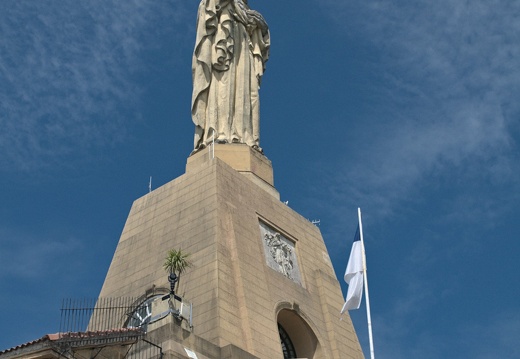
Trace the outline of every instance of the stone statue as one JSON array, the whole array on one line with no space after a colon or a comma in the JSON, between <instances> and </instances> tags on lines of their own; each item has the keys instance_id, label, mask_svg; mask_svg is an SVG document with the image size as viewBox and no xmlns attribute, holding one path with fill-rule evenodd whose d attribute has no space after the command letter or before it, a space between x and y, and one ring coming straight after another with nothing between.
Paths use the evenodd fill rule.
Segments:
<instances>
[{"instance_id":1,"label":"stone statue","mask_svg":"<svg viewBox=\"0 0 520 359\"><path fill-rule=\"evenodd\" d=\"M262 152L259 146L259 93L260 83L269 54L270 38L267 24L261 14L249 8L247 0L201 0L198 11L196 41L192 64L193 87L192 104L192 118L195 125L194 152L203 148L214 140L218 143L244 143Z\"/></svg>"}]
</instances>

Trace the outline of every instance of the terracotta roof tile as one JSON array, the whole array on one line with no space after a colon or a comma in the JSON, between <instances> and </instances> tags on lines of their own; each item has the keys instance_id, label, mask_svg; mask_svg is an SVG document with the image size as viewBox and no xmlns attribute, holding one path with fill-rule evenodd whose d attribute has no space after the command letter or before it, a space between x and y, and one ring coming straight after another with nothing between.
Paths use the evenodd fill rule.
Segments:
<instances>
[{"instance_id":1,"label":"terracotta roof tile","mask_svg":"<svg viewBox=\"0 0 520 359\"><path fill-rule=\"evenodd\" d=\"M98 331L74 332L55 333L53 334L48 334L38 339L7 349L0 351L0 355L1 354L24 348L29 346L47 341L56 341L62 339L76 339L91 338L111 336L115 336L119 334L132 334L139 335L145 333L139 328L115 328L113 329Z\"/></svg>"}]
</instances>

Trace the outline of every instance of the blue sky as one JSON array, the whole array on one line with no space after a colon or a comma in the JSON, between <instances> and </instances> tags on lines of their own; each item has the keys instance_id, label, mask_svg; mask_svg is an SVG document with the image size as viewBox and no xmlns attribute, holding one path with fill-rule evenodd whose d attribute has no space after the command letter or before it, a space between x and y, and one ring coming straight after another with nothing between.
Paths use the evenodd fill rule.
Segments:
<instances>
[{"instance_id":1,"label":"blue sky","mask_svg":"<svg viewBox=\"0 0 520 359\"><path fill-rule=\"evenodd\" d=\"M495 0L381 1L375 0L272 2L250 0L251 7L262 12L270 27L273 47L261 88L262 114L261 145L274 166L275 184L285 202L308 219L321 219L320 227L339 278L343 275L356 226L358 205L363 213L376 357L381 358L519 358L520 317L519 290L520 216L520 2ZM192 148L193 125L190 116L192 57L198 1L155 0L109 1L1 0L0 13L0 306L3 310L0 328L0 350L58 331L62 298L91 298L97 296L133 200L147 193L150 175L155 188L183 174L186 160ZM366 355L370 355L364 307L350 313Z\"/></svg>"}]
</instances>

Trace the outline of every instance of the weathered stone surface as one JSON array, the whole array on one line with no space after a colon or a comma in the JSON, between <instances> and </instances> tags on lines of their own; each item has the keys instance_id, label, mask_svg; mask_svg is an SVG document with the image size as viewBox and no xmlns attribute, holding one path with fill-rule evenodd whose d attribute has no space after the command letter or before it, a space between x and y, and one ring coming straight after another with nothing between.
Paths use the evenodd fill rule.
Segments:
<instances>
[{"instance_id":1,"label":"weathered stone surface","mask_svg":"<svg viewBox=\"0 0 520 359\"><path fill-rule=\"evenodd\" d=\"M267 25L261 14L249 8L246 0L202 0L198 10L196 42L193 55L192 68L193 79L192 118L195 125L194 151L200 150L209 144L213 139L220 143L244 143L260 151L259 142L260 111L259 94L260 83L269 54L270 38Z\"/></svg>"},{"instance_id":2,"label":"weathered stone surface","mask_svg":"<svg viewBox=\"0 0 520 359\"><path fill-rule=\"evenodd\" d=\"M189 343L189 348L199 353L209 353L215 350L229 345L236 347L232 352L243 351L255 358L282 358L277 322L283 319L288 326L292 317L298 317L315 335L315 358L359 358L363 356L348 314L339 322L339 312L343 303L342 293L318 228L297 213L259 185L216 156L213 160L197 164L190 163L186 174L168 183L134 202L100 295L104 297L137 297L169 286L162 264L169 248L179 248L190 253L194 264L182 277L179 294L193 304L193 328L191 332L184 331L178 344ZM260 227L263 222L294 241L294 253L299 266L300 284L267 265ZM204 351L196 346L211 342L213 349ZM171 336L164 339L164 347L173 348ZM176 324L156 322L154 332L166 325L171 326Z\"/></svg>"},{"instance_id":3,"label":"weathered stone surface","mask_svg":"<svg viewBox=\"0 0 520 359\"><path fill-rule=\"evenodd\" d=\"M214 149L212 145L194 154L188 158L186 168L187 173L197 169L198 166L207 166L213 158L219 158L231 167L245 176L279 200L279 194L274 185L273 168L270 160L266 157L245 144L215 144Z\"/></svg>"}]
</instances>

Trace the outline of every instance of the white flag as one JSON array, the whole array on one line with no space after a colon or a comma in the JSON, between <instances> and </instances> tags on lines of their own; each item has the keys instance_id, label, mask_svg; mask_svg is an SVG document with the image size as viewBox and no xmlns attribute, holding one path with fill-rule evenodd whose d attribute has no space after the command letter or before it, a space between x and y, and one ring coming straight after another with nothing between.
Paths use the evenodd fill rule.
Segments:
<instances>
[{"instance_id":1,"label":"white flag","mask_svg":"<svg viewBox=\"0 0 520 359\"><path fill-rule=\"evenodd\" d=\"M359 309L362 298L363 286L363 252L359 229L359 226L358 226L352 247L348 263L346 269L344 277L345 282L349 285L345 303L341 311L343 314L346 310Z\"/></svg>"}]
</instances>

